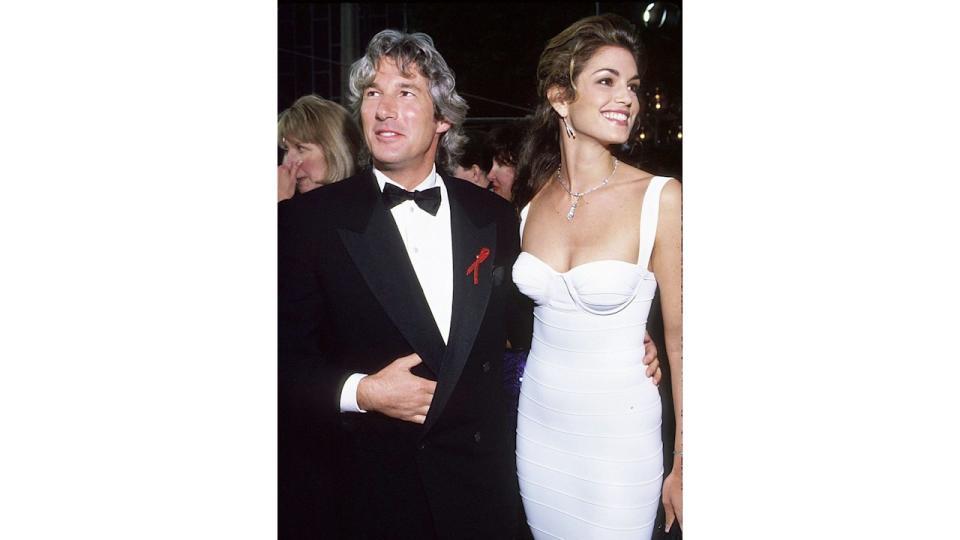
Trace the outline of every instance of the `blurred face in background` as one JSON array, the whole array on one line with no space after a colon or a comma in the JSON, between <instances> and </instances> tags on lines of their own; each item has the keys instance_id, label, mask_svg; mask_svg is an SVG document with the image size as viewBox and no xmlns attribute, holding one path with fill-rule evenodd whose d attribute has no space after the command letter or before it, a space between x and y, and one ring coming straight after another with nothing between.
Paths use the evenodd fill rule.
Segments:
<instances>
[{"instance_id":1,"label":"blurred face in background","mask_svg":"<svg viewBox=\"0 0 960 540\"><path fill-rule=\"evenodd\" d=\"M453 171L454 176L461 179L467 180L480 187L486 189L490 183L485 172L479 166L475 164L468 168L464 168L458 164Z\"/></svg>"},{"instance_id":2,"label":"blurred face in background","mask_svg":"<svg viewBox=\"0 0 960 540\"><path fill-rule=\"evenodd\" d=\"M328 183L327 174L327 162L323 150L319 145L312 143L303 143L291 138L285 138L286 146L283 163L296 165L297 161L302 163L293 171L296 179L297 189L300 193L305 193Z\"/></svg>"},{"instance_id":3,"label":"blurred face in background","mask_svg":"<svg viewBox=\"0 0 960 540\"><path fill-rule=\"evenodd\" d=\"M512 189L516 175L516 168L512 166L503 165L494 158L493 166L487 176L490 182L493 191L508 201L513 201Z\"/></svg>"}]
</instances>

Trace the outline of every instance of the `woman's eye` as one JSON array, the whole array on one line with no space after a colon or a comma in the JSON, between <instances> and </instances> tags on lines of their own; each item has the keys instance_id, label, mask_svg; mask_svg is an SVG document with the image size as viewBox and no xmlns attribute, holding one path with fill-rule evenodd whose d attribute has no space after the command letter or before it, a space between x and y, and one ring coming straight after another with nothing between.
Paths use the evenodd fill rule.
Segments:
<instances>
[{"instance_id":1,"label":"woman's eye","mask_svg":"<svg viewBox=\"0 0 960 540\"><path fill-rule=\"evenodd\" d=\"M608 86L612 84L612 80L609 78L603 78L598 81L598 83L604 85Z\"/></svg>"}]
</instances>

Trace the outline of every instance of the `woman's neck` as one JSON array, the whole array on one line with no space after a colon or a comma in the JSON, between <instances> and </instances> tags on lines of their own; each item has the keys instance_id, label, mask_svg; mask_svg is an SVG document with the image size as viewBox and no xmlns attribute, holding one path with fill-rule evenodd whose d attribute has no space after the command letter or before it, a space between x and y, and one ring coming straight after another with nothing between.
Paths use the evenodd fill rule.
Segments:
<instances>
[{"instance_id":1,"label":"woman's neck","mask_svg":"<svg viewBox=\"0 0 960 540\"><path fill-rule=\"evenodd\" d=\"M604 146L597 143L590 143L564 139L561 143L561 169L560 173L563 183L574 193L586 191L594 187L611 174L614 164L614 159L610 151Z\"/></svg>"}]
</instances>

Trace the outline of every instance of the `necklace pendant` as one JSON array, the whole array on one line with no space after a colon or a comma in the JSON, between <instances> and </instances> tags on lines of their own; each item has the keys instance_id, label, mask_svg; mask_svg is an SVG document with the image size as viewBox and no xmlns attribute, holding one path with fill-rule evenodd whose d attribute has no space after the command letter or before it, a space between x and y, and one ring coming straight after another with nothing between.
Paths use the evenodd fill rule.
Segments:
<instances>
[{"instance_id":1,"label":"necklace pendant","mask_svg":"<svg viewBox=\"0 0 960 540\"><path fill-rule=\"evenodd\" d=\"M579 199L578 198L571 206L566 215L567 222L568 221L572 221L573 218L578 204L579 203Z\"/></svg>"}]
</instances>

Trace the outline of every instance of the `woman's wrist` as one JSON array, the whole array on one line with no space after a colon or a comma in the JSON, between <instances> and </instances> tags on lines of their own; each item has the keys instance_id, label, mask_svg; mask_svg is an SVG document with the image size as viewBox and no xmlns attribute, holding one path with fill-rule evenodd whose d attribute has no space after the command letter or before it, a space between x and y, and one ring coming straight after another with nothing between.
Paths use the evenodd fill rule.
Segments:
<instances>
[{"instance_id":1,"label":"woman's wrist","mask_svg":"<svg viewBox=\"0 0 960 540\"><path fill-rule=\"evenodd\" d=\"M682 448L674 451L673 454L673 462L672 467L671 474L676 474L678 475L682 474L682 465L683 455Z\"/></svg>"}]
</instances>

